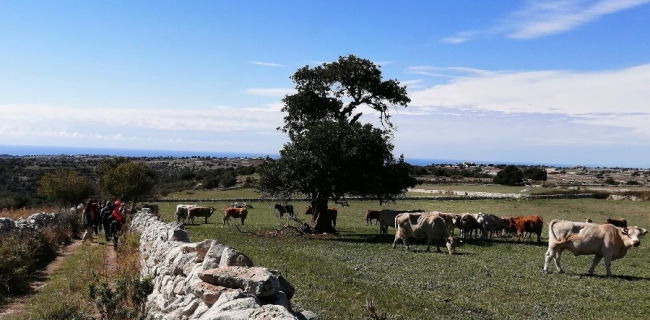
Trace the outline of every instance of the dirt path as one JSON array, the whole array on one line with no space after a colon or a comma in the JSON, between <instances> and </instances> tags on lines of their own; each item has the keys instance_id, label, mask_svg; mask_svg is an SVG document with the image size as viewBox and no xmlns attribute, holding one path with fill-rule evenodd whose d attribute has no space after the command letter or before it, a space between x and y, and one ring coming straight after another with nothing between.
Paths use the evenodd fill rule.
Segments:
<instances>
[{"instance_id":1,"label":"dirt path","mask_svg":"<svg viewBox=\"0 0 650 320\"><path fill-rule=\"evenodd\" d=\"M65 258L79 248L84 243L80 240L76 240L71 244L63 248L54 260L38 275L37 280L30 284L31 292L24 295L13 297L8 304L0 306L0 319L2 319L9 315L21 312L24 309L29 298L38 293L46 286L51 277L60 267ZM109 275L114 273L117 269L117 257L116 252L110 243L105 243L101 242L92 242L92 245L106 246L106 248L104 256L106 269Z\"/></svg>"},{"instance_id":2,"label":"dirt path","mask_svg":"<svg viewBox=\"0 0 650 320\"><path fill-rule=\"evenodd\" d=\"M81 246L82 242L81 240L75 240L72 244L65 246L57 256L45 269L41 271L37 277L37 280L30 284L31 292L24 295L13 297L8 304L0 306L0 319L7 315L19 312L23 310L27 301L31 296L40 292L46 285L52 274L58 270L64 258Z\"/></svg>"}]
</instances>

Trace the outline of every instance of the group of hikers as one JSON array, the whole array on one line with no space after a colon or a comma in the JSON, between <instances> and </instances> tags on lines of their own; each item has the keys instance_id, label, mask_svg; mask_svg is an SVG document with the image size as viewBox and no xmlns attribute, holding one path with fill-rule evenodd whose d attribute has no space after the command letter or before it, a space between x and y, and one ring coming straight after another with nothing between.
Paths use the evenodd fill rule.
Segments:
<instances>
[{"instance_id":1,"label":"group of hikers","mask_svg":"<svg viewBox=\"0 0 650 320\"><path fill-rule=\"evenodd\" d=\"M113 201L103 201L92 199L83 204L82 219L82 225L85 230L82 240L93 240L93 234L98 235L103 228L106 241L109 242L113 237L114 245L117 243L117 237L125 221L126 217L127 209L126 205L119 200Z\"/></svg>"}]
</instances>

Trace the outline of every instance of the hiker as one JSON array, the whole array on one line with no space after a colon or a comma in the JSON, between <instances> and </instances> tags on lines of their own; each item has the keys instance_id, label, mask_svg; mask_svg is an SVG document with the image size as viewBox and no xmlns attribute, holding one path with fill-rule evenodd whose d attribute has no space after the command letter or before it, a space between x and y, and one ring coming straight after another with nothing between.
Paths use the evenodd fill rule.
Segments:
<instances>
[{"instance_id":1,"label":"hiker","mask_svg":"<svg viewBox=\"0 0 650 320\"><path fill-rule=\"evenodd\" d=\"M82 217L82 225L85 231L82 237L82 241L89 239L92 241L94 240L92 235L95 227L95 223L99 215L98 207L98 203L94 200L88 200L86 204L83 206Z\"/></svg>"},{"instance_id":2,"label":"hiker","mask_svg":"<svg viewBox=\"0 0 650 320\"><path fill-rule=\"evenodd\" d=\"M102 222L105 235L106 242L110 241L111 233L112 212L114 208L113 203L109 201L106 201L106 203L102 209L100 215L101 222Z\"/></svg>"}]
</instances>

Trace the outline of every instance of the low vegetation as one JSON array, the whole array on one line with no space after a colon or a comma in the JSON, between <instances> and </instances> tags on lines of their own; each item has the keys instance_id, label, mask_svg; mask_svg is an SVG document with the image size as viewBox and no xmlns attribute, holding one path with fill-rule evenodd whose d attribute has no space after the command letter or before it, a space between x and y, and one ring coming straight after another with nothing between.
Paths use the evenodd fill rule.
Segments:
<instances>
[{"instance_id":1,"label":"low vegetation","mask_svg":"<svg viewBox=\"0 0 650 320\"><path fill-rule=\"evenodd\" d=\"M63 260L58 270L47 280L47 284L37 293L28 298L25 309L18 313L6 316L7 319L25 320L76 319L109 319L114 320L145 319L144 302L153 289L152 279L148 278L141 278L138 246L139 234L124 231L117 252L113 253L112 243L103 242L100 236L95 244L86 243L81 245ZM57 241L44 241L57 228L49 228L24 238L24 234L16 234L3 239L0 266L4 268L0 274L5 275L7 270L13 270L11 276L12 283L3 282L1 286L11 285L9 292L13 295L32 292L31 284L39 274L35 268L43 268L56 257L58 247L46 245ZM17 252L31 252L31 259L35 260L34 268L21 267L16 263L19 258L24 265L30 266L29 259ZM6 252L7 248L14 248L13 252ZM10 298L5 291L3 298ZM14 237L23 241L14 241ZM11 238L13 242L5 241Z\"/></svg>"},{"instance_id":2,"label":"low vegetation","mask_svg":"<svg viewBox=\"0 0 650 320\"><path fill-rule=\"evenodd\" d=\"M298 235L288 228L276 233L287 221L279 219L273 211L273 202L253 202L245 226L239 228L252 233L241 233L234 225L222 227L220 215L216 214L209 219L209 223L186 226L193 242L208 238L219 239L249 255L256 265L280 270L298 290L292 301L295 309L315 310L323 319L368 319L367 301L372 301L377 314L385 314L388 319L417 319L574 318L643 318L650 308L645 303L650 297L646 288L650 283L650 273L646 263L650 261L649 242L645 240L640 247L631 249L626 257L613 263L614 278L584 276L592 257L566 254L563 260L567 274L542 274L546 245L536 245L532 239L521 243L506 238L486 243L475 240L461 241L457 256L424 252L424 243L415 241L412 252L407 252L402 245L392 250L393 228L385 238L378 237L378 225L366 225L364 213L367 209L391 208L437 210L448 212L487 212L503 216L539 214L549 223L554 217L581 221L589 217L598 223L609 217L624 217L633 225L648 226L647 204L642 202L589 199L549 200L402 201L381 207L374 201L350 201L350 207L338 207L338 235ZM165 220L173 220L174 203L161 203L161 211ZM303 214L306 203L295 201L294 205L303 221L310 218ZM198 203L223 209L228 202ZM595 274L604 275L604 268L601 264ZM543 241L548 232L545 226Z\"/></svg>"},{"instance_id":3,"label":"low vegetation","mask_svg":"<svg viewBox=\"0 0 650 320\"><path fill-rule=\"evenodd\" d=\"M68 213L63 213L58 216L57 222L42 229L0 234L0 301L4 300L11 294L26 293L30 291L30 283L40 276L40 271L56 258L57 253L62 246L70 243L79 230L80 226L76 214Z\"/></svg>"}]
</instances>

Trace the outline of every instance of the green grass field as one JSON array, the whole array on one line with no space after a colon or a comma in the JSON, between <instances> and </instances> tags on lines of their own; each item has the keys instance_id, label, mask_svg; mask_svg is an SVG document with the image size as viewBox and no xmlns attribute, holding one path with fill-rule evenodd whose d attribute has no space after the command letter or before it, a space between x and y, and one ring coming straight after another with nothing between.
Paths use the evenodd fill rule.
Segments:
<instances>
[{"instance_id":1,"label":"green grass field","mask_svg":"<svg viewBox=\"0 0 650 320\"><path fill-rule=\"evenodd\" d=\"M235 247L251 257L256 265L280 270L298 290L292 302L296 310L314 310L323 319L369 319L364 307L367 299L373 299L379 312L385 312L389 319L590 319L645 319L650 309L650 264L649 237L640 247L630 249L626 258L612 262L614 277L605 279L602 261L593 277L581 275L590 267L591 256L576 257L565 251L563 264L566 274L544 274L542 270L548 230L544 229L542 246L529 241L519 243L506 238L483 244L479 240L460 243L457 255L424 251L425 244L413 240L412 252L407 252L401 243L396 249L390 248L395 229L389 229L389 236L380 239L377 225L366 225L364 213L367 209L393 208L435 210L447 212L487 212L502 216L539 214L548 222L554 218L582 221L588 217L599 223L610 217L624 217L633 225L648 227L649 206L646 202L614 201L592 199L519 201L511 200L437 201L404 201L380 207L377 202L352 201L349 207L336 206L339 212L337 227L339 236L275 234L266 232L280 227L281 223L272 210L272 202L253 202L243 229L254 233L242 234L233 225L222 227L221 210L227 203L196 203L217 208L218 212L210 218L208 224L187 225L192 242L208 238L217 239ZM174 220L175 203L161 203L162 218L167 221ZM305 202L293 202L302 220L310 218L303 215ZM225 198L220 195L205 198Z\"/></svg>"}]
</instances>

